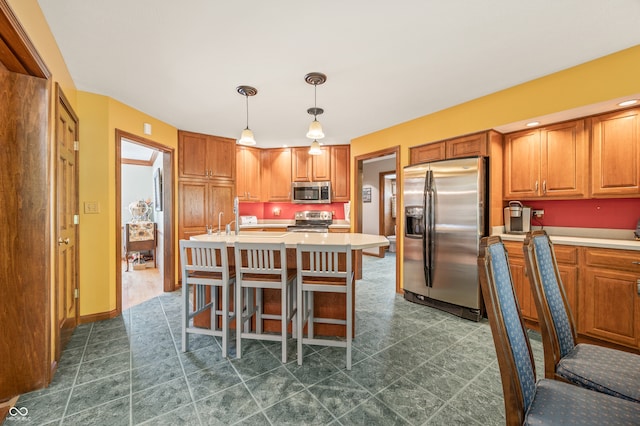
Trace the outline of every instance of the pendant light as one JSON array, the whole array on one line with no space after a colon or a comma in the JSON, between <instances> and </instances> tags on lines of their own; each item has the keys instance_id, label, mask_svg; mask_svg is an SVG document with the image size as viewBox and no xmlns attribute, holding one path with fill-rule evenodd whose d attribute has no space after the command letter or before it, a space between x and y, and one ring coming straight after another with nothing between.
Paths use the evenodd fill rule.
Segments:
<instances>
[{"instance_id":1,"label":"pendant light","mask_svg":"<svg viewBox=\"0 0 640 426\"><path fill-rule=\"evenodd\" d=\"M248 97L253 96L257 94L257 90L253 87L249 86L238 86L236 89L239 94L245 96L246 100L246 128L242 131L240 139L238 141L239 144L244 145L255 145L256 143L253 133L249 128L249 116Z\"/></svg>"},{"instance_id":2,"label":"pendant light","mask_svg":"<svg viewBox=\"0 0 640 426\"><path fill-rule=\"evenodd\" d=\"M308 150L309 155L321 155L322 153L321 149L320 148L320 143L316 140L315 140L311 143L310 147L309 152Z\"/></svg>"},{"instance_id":3,"label":"pendant light","mask_svg":"<svg viewBox=\"0 0 640 426\"><path fill-rule=\"evenodd\" d=\"M309 130L306 136L311 139L317 144L317 139L322 139L324 135L321 124L317 120L317 116L322 114L325 110L317 107L317 85L323 84L327 79L326 75L318 72L313 72L305 75L305 82L314 86L314 107L307 110L309 114L315 116L309 127Z\"/></svg>"}]
</instances>

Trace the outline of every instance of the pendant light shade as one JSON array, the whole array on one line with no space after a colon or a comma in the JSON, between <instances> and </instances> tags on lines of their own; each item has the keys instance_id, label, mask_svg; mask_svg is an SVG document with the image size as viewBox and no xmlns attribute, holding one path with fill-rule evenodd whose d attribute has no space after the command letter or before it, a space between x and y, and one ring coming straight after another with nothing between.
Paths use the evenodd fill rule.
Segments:
<instances>
[{"instance_id":1,"label":"pendant light shade","mask_svg":"<svg viewBox=\"0 0 640 426\"><path fill-rule=\"evenodd\" d=\"M257 94L257 89L250 86L238 86L236 89L239 94L245 96L246 100L246 128L242 131L240 139L238 141L239 144L244 145L255 145L256 143L253 133L249 127L249 118L248 97L253 96Z\"/></svg>"},{"instance_id":2,"label":"pendant light shade","mask_svg":"<svg viewBox=\"0 0 640 426\"><path fill-rule=\"evenodd\" d=\"M310 147L309 152L308 150L309 155L318 155L322 154L322 152L320 148L320 143L316 140L315 140L311 143Z\"/></svg>"},{"instance_id":3,"label":"pendant light shade","mask_svg":"<svg viewBox=\"0 0 640 426\"><path fill-rule=\"evenodd\" d=\"M322 138L325 136L323 132L322 127L320 123L317 119L314 118L314 121L311 122L309 128L308 132L306 136L311 139L317 140Z\"/></svg>"},{"instance_id":4,"label":"pendant light shade","mask_svg":"<svg viewBox=\"0 0 640 426\"><path fill-rule=\"evenodd\" d=\"M314 141L311 146L310 154L315 155L319 154L319 145L317 141L325 136L320 123L317 119L317 116L322 114L325 110L317 107L317 86L326 82L326 75L318 72L313 72L305 75L305 82L314 86L314 107L307 110L309 114L315 116L309 127L309 130L306 136ZM312 153L313 150L314 142L317 146L318 153Z\"/></svg>"},{"instance_id":5,"label":"pendant light shade","mask_svg":"<svg viewBox=\"0 0 640 426\"><path fill-rule=\"evenodd\" d=\"M242 131L240 139L238 141L239 144L244 145L255 145L256 143L254 136L252 131L247 127Z\"/></svg>"}]
</instances>

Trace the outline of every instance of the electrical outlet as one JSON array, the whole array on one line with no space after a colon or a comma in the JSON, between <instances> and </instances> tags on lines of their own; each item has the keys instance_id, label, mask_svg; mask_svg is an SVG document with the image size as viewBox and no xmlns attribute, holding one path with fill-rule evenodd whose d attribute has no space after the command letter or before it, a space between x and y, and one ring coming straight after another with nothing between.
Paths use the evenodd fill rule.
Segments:
<instances>
[{"instance_id":1,"label":"electrical outlet","mask_svg":"<svg viewBox=\"0 0 640 426\"><path fill-rule=\"evenodd\" d=\"M543 216L544 214L544 210L533 210L533 216L539 218Z\"/></svg>"}]
</instances>

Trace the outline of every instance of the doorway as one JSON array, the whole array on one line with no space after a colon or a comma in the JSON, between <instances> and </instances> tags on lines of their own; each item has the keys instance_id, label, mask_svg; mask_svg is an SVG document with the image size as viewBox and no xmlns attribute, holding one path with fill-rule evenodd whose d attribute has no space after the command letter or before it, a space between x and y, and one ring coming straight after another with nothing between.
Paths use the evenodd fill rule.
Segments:
<instances>
[{"instance_id":1,"label":"doorway","mask_svg":"<svg viewBox=\"0 0 640 426\"><path fill-rule=\"evenodd\" d=\"M175 290L173 241L173 162L174 150L159 143L116 129L116 219L118 226L116 240L117 258L122 260L118 263L116 283L117 308L120 312L163 293Z\"/></svg>"},{"instance_id":2,"label":"doorway","mask_svg":"<svg viewBox=\"0 0 640 426\"><path fill-rule=\"evenodd\" d=\"M367 222L366 227L363 219L366 209L365 205L369 206L369 200L373 201L373 199L379 200L379 196L372 195L375 186L379 195L379 172L397 173L400 169L400 146L394 146L382 150L360 155L354 158L355 184L355 193L353 197L354 203L353 207L354 213L354 228L357 233L369 233L380 234L380 222L378 218L378 206L374 209L376 218L373 222L369 222L371 216L368 211L366 212ZM397 294L401 292L400 283L400 265L398 259L402 257L398 255L395 260L396 278L395 286ZM365 179L365 169L376 170L373 175L372 181L370 178ZM395 188L397 194L401 194L401 183L398 179ZM391 160L387 165L386 163L377 170L375 165L376 163L383 164L382 161ZM384 251L374 251L372 254L377 256L384 255ZM366 232L369 226L373 226L373 231ZM374 164L368 167L367 164Z\"/></svg>"}]
</instances>

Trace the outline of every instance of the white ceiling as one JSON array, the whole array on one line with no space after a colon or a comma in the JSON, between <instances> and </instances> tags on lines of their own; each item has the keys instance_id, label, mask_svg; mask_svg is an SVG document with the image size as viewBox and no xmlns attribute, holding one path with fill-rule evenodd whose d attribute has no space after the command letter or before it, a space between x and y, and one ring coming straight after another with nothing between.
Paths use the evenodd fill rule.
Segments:
<instances>
[{"instance_id":1,"label":"white ceiling","mask_svg":"<svg viewBox=\"0 0 640 426\"><path fill-rule=\"evenodd\" d=\"M181 129L237 138L246 124L245 98L236 92L237 85L256 86L259 94L249 99L249 124L260 147L308 145L305 135L312 117L305 112L314 102L313 87L304 82L304 75L315 70L327 74L327 82L317 88L317 105L326 111L320 118L328 144L348 143L352 139L639 44L640 0L486 0L408 0L392 2L388 0L329 0L324 2L236 0L232 1L196 0L38 0L79 90L107 95Z\"/></svg>"}]
</instances>

